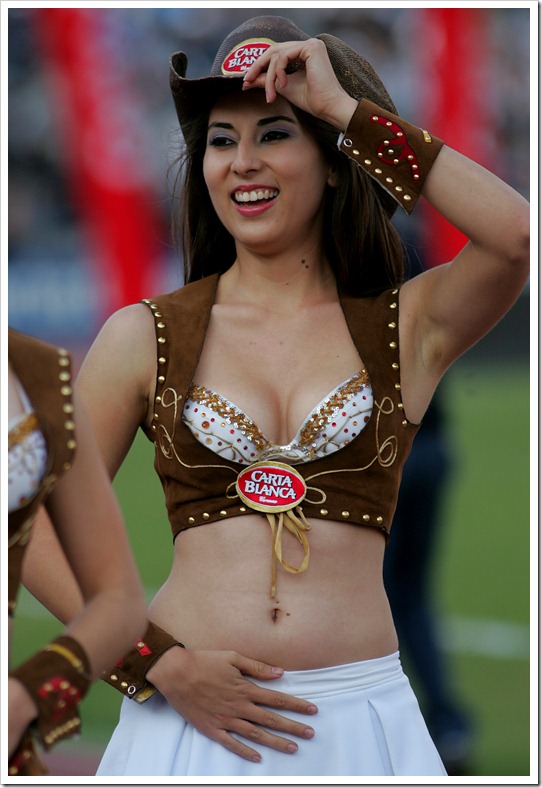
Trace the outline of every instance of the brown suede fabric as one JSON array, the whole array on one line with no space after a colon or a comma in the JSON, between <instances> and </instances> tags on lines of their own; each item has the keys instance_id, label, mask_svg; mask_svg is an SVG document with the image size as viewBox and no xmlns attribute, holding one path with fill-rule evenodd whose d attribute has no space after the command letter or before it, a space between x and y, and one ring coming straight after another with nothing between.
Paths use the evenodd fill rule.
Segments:
<instances>
[{"instance_id":1,"label":"brown suede fabric","mask_svg":"<svg viewBox=\"0 0 542 788\"><path fill-rule=\"evenodd\" d=\"M310 491L301 505L306 517L343 521L377 529L387 537L395 508L402 469L418 427L405 421L401 400L398 337L398 290L390 290L377 297L356 299L343 295L340 301L355 345L369 374L375 399L372 416L364 430L346 447L325 458L294 466L307 482ZM154 315L157 340L157 377L154 420L146 435L156 446L155 467L163 485L173 537L188 528L252 512L236 497L228 498L226 491L244 466L222 459L197 441L181 418L184 402L201 354L219 277L214 275L145 302ZM169 648L181 644L150 621L144 637L113 669L103 674L104 680L127 697L143 703L156 689L144 678L151 665Z\"/></svg>"},{"instance_id":2,"label":"brown suede fabric","mask_svg":"<svg viewBox=\"0 0 542 788\"><path fill-rule=\"evenodd\" d=\"M69 636L64 635L57 638L12 671L10 675L19 680L25 687L35 702L38 709L38 716L31 728L36 733L42 746L48 750L59 741L71 737L80 732L81 726L78 706L86 694L91 681L89 660L86 653L77 640Z\"/></svg>"},{"instance_id":3,"label":"brown suede fabric","mask_svg":"<svg viewBox=\"0 0 542 788\"><path fill-rule=\"evenodd\" d=\"M427 132L367 99L363 98L359 103L340 145L340 149L348 155L388 192L408 213L412 212L423 187L426 178L444 143Z\"/></svg>"},{"instance_id":4,"label":"brown suede fabric","mask_svg":"<svg viewBox=\"0 0 542 788\"><path fill-rule=\"evenodd\" d=\"M48 775L49 771L38 755L34 738L30 732L26 731L21 740L17 748L9 760L8 767L8 775L21 777L28 776L39 776Z\"/></svg>"},{"instance_id":5,"label":"brown suede fabric","mask_svg":"<svg viewBox=\"0 0 542 788\"><path fill-rule=\"evenodd\" d=\"M9 328L8 343L9 361L31 402L47 444L48 457L46 471L39 489L31 500L23 504L21 508L9 514L8 522L9 544L9 579L8 598L9 611L12 615L20 582L22 560L31 532L32 524L40 504L45 503L47 496L59 478L71 465L75 449L75 432L73 418L71 379L71 358L67 351Z\"/></svg>"},{"instance_id":6,"label":"brown suede fabric","mask_svg":"<svg viewBox=\"0 0 542 788\"><path fill-rule=\"evenodd\" d=\"M377 297L357 298L341 295L341 303L353 341L368 372L375 400L372 416L363 431L345 447L327 457L296 465L310 489L301 506L306 517L349 522L378 529L387 536L393 517L403 465L418 427L405 420L401 399L398 336L399 292L389 290ZM252 512L236 496L233 483L243 466L221 458L200 443L181 420L182 410L201 352L218 282L217 274L145 302L154 314L157 340L158 370L154 420L147 435L156 445L155 467L163 485L169 518L174 538L184 529Z\"/></svg>"},{"instance_id":7,"label":"brown suede fabric","mask_svg":"<svg viewBox=\"0 0 542 788\"><path fill-rule=\"evenodd\" d=\"M156 690L152 684L146 680L147 672L160 656L173 646L185 647L153 622L149 621L143 640L139 641L112 669L103 673L102 677L104 681L120 691L123 695L140 703L146 701Z\"/></svg>"}]
</instances>

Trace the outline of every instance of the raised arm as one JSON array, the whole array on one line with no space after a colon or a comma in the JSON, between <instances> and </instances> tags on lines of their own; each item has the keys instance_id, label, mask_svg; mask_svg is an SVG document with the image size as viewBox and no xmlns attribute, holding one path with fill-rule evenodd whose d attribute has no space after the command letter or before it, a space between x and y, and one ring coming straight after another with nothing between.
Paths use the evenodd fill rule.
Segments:
<instances>
[{"instance_id":1,"label":"raised arm","mask_svg":"<svg viewBox=\"0 0 542 788\"><path fill-rule=\"evenodd\" d=\"M510 309L524 288L529 274L529 206L526 200L501 180L474 162L445 146L428 175L422 194L441 214L468 237L469 241L452 262L427 271L404 285L402 290L400 328L404 352L403 369L409 369L410 376L404 382L406 396L412 393L409 417L416 420L420 417L440 377L457 358L486 334ZM420 382L427 387L425 393L420 387ZM410 406L405 397L405 408Z\"/></svg>"},{"instance_id":2,"label":"raised arm","mask_svg":"<svg viewBox=\"0 0 542 788\"><path fill-rule=\"evenodd\" d=\"M358 102L341 87L331 66L324 43L316 38L305 41L272 45L246 72L244 88L263 87L269 102L279 93L296 105L333 125L345 135L340 148L393 193L394 186L386 187L390 181L397 185L395 198L410 213L419 193L453 225L466 235L469 241L453 261L430 270L406 283L400 291L401 380L405 414L415 423L421 419L441 377L452 362L480 339L505 315L525 287L529 273L529 204L522 196L492 173L417 127L364 99ZM388 150L395 143L379 149L378 141L395 134L398 129L402 145L409 145L419 164L414 191L405 198L407 180L412 187L408 164L404 160L397 168Z\"/></svg>"}]
</instances>

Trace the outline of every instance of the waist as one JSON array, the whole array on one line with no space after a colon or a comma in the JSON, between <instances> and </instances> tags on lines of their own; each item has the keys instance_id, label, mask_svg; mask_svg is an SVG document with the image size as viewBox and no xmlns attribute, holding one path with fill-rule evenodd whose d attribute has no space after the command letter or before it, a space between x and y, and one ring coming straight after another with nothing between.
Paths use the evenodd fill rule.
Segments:
<instances>
[{"instance_id":1,"label":"waist","mask_svg":"<svg viewBox=\"0 0 542 788\"><path fill-rule=\"evenodd\" d=\"M314 521L310 532L311 560L306 572L295 574L278 567L275 596L270 596L271 534L267 523L256 517L194 529L183 534L176 540L174 565L170 576L151 604L149 618L178 637L188 648L234 650L250 657L293 669L312 668L380 656L396 649L396 638L388 602L383 588L381 568L384 545L380 535L350 526ZM303 550L289 534L285 546L287 560L297 566Z\"/></svg>"},{"instance_id":2,"label":"waist","mask_svg":"<svg viewBox=\"0 0 542 788\"><path fill-rule=\"evenodd\" d=\"M308 670L287 670L280 678L273 681L274 690L313 699L326 696L358 691L369 690L404 677L403 671L398 650L380 657ZM269 682L265 683L256 679L250 679L256 684L269 688Z\"/></svg>"}]
</instances>

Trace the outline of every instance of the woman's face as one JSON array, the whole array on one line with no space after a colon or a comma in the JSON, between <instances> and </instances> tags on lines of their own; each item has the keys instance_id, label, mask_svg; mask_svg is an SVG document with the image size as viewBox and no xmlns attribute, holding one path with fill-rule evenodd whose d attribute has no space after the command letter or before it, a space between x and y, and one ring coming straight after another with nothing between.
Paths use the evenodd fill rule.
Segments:
<instances>
[{"instance_id":1,"label":"woman's face","mask_svg":"<svg viewBox=\"0 0 542 788\"><path fill-rule=\"evenodd\" d=\"M320 242L322 233L323 198L326 185L334 185L334 176L318 145L299 123L289 102L279 97L271 104L266 104L264 91L253 89L241 94L225 97L217 102L210 113L203 167L204 176L211 200L219 218L237 243L256 253L273 254L306 242Z\"/></svg>"}]
</instances>

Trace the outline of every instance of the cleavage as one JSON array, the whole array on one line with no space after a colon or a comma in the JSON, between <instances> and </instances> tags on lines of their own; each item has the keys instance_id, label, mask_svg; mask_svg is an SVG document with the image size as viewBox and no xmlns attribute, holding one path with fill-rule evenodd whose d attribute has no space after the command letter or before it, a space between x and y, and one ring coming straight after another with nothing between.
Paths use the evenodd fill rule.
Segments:
<instances>
[{"instance_id":1,"label":"cleavage","mask_svg":"<svg viewBox=\"0 0 542 788\"><path fill-rule=\"evenodd\" d=\"M364 367L355 347L339 305L331 304L311 315L309 311L304 320L295 315L287 325L271 320L259 323L253 311L238 312L226 307L214 305L204 346L192 382L219 394L245 413L269 440L278 445L285 445L290 442L318 403L342 382L355 375Z\"/></svg>"}]
</instances>

